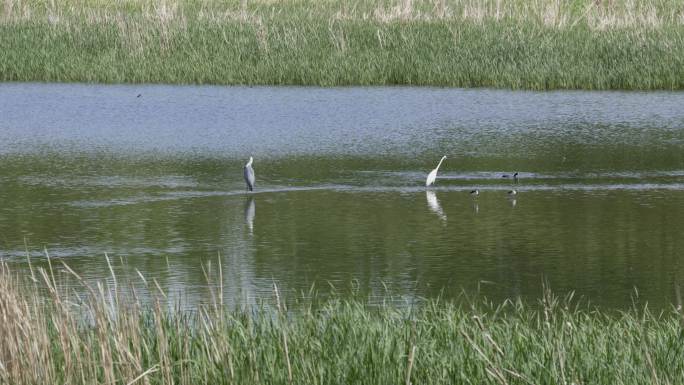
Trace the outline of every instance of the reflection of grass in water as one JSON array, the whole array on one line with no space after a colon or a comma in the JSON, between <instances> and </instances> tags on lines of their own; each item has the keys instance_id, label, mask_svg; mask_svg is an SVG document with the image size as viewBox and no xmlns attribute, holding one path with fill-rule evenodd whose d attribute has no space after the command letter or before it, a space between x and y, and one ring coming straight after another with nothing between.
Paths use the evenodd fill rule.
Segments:
<instances>
[{"instance_id":1,"label":"reflection of grass in water","mask_svg":"<svg viewBox=\"0 0 684 385\"><path fill-rule=\"evenodd\" d=\"M684 11L676 0L555 1L439 0L415 0L342 2L244 0L239 2L159 1L130 0L115 3L93 0L73 0L58 2L4 0L0 12L0 81L67 81L255 84L348 85L406 84L417 85L485 86L540 89L559 88L613 89L668 89L684 87Z\"/></svg>"},{"instance_id":2,"label":"reflection of grass in water","mask_svg":"<svg viewBox=\"0 0 684 385\"><path fill-rule=\"evenodd\" d=\"M121 288L131 289L135 283L110 278L110 285L86 285L74 272L74 279L82 283L85 297L60 291L50 270L37 270L35 283L24 284L3 265L0 277L0 382L16 384L87 384L100 383L139 384L258 383L358 384L439 383L596 383L678 383L684 373L681 314L653 315L647 309L614 314L579 309L546 293L537 308L511 301L497 306L482 301L472 304L429 300L416 308L392 306L367 307L362 299L331 299L316 304L316 296L286 312L275 289L275 306L233 310L222 308L220 291L210 293L213 303L192 314L167 308L161 288L148 305L129 295L125 300ZM154 292L159 285L140 276L138 284ZM48 289L47 298L35 293Z\"/></svg>"}]
</instances>

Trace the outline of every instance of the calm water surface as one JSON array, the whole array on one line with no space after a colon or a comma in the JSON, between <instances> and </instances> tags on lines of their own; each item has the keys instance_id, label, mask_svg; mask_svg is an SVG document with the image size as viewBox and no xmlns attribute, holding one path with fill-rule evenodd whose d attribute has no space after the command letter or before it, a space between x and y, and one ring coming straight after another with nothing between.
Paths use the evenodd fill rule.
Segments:
<instances>
[{"instance_id":1,"label":"calm water surface","mask_svg":"<svg viewBox=\"0 0 684 385\"><path fill-rule=\"evenodd\" d=\"M44 249L91 281L109 277L106 252L118 273L140 282L139 272L191 306L208 298L204 269L212 276L220 260L225 297L240 304L271 295L273 282L292 297L313 287L322 294L351 287L377 299L389 292L402 300L480 292L496 300L520 296L531 300L539 297L544 279L556 293L572 291L595 304L613 308L628 308L638 291L639 300L660 308L679 303L679 283L684 283L684 93L532 92L415 88L273 88L0 84L0 258L24 272L27 249L35 265L45 265ZM258 190L248 195L242 177L242 165L253 155ZM424 179L442 155L447 155L434 189L425 190ZM501 175L520 171L518 183ZM514 200L506 192L513 187L519 192ZM476 199L468 193L476 187L481 193Z\"/></svg>"}]
</instances>

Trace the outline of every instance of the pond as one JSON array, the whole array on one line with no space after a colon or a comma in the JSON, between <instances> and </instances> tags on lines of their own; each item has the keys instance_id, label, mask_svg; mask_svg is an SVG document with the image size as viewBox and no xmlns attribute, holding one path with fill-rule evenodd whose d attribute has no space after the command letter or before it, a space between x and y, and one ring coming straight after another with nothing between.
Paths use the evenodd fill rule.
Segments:
<instances>
[{"instance_id":1,"label":"pond","mask_svg":"<svg viewBox=\"0 0 684 385\"><path fill-rule=\"evenodd\" d=\"M661 308L680 303L679 285L684 276L684 92L528 92L484 89L394 88L323 88L46 84L0 83L0 258L17 271L28 271L27 252L36 266L45 266L45 251L90 281L111 276L105 253L118 271L136 281L142 275L191 306L206 299L207 272L221 263L221 284L225 297L234 303L250 302L272 293L274 282L290 297L310 292L356 292L379 300L390 294L400 300L479 293L495 300L520 297L531 300L539 299L544 284L560 295L569 292L599 306L624 309L637 300ZM246 192L242 166L254 156L256 191ZM445 154L434 188L425 189L425 177ZM519 172L517 180L501 176Z\"/></svg>"}]
</instances>

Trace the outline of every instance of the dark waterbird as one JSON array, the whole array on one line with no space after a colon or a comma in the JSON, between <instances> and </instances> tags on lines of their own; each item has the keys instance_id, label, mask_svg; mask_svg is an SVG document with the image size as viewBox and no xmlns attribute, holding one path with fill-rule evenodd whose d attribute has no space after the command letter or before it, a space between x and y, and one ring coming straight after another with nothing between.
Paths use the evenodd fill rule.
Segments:
<instances>
[{"instance_id":1,"label":"dark waterbird","mask_svg":"<svg viewBox=\"0 0 684 385\"><path fill-rule=\"evenodd\" d=\"M252 167L253 159L254 158L250 157L248 162L244 167L244 177L247 187L248 191L253 191L255 183L255 175L254 171Z\"/></svg>"},{"instance_id":2,"label":"dark waterbird","mask_svg":"<svg viewBox=\"0 0 684 385\"><path fill-rule=\"evenodd\" d=\"M516 172L512 175L513 180L516 182L517 182L518 178L518 174L520 173ZM511 177L511 176L507 174L503 174L502 177L503 178L507 178Z\"/></svg>"}]
</instances>

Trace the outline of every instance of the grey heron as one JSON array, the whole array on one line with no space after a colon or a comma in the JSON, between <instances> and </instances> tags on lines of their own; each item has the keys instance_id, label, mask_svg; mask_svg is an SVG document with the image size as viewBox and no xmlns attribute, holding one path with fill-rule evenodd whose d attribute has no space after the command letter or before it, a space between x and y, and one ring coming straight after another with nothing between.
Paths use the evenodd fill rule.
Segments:
<instances>
[{"instance_id":1,"label":"grey heron","mask_svg":"<svg viewBox=\"0 0 684 385\"><path fill-rule=\"evenodd\" d=\"M253 191L255 183L255 175L254 171L252 167L253 159L254 158L250 157L248 162L244 167L244 177L247 187L248 191Z\"/></svg>"},{"instance_id":2,"label":"grey heron","mask_svg":"<svg viewBox=\"0 0 684 385\"><path fill-rule=\"evenodd\" d=\"M442 163L447 157L443 156L435 169L432 170L428 175L426 181L426 187L428 187L434 184L436 179L438 170Z\"/></svg>"}]
</instances>

